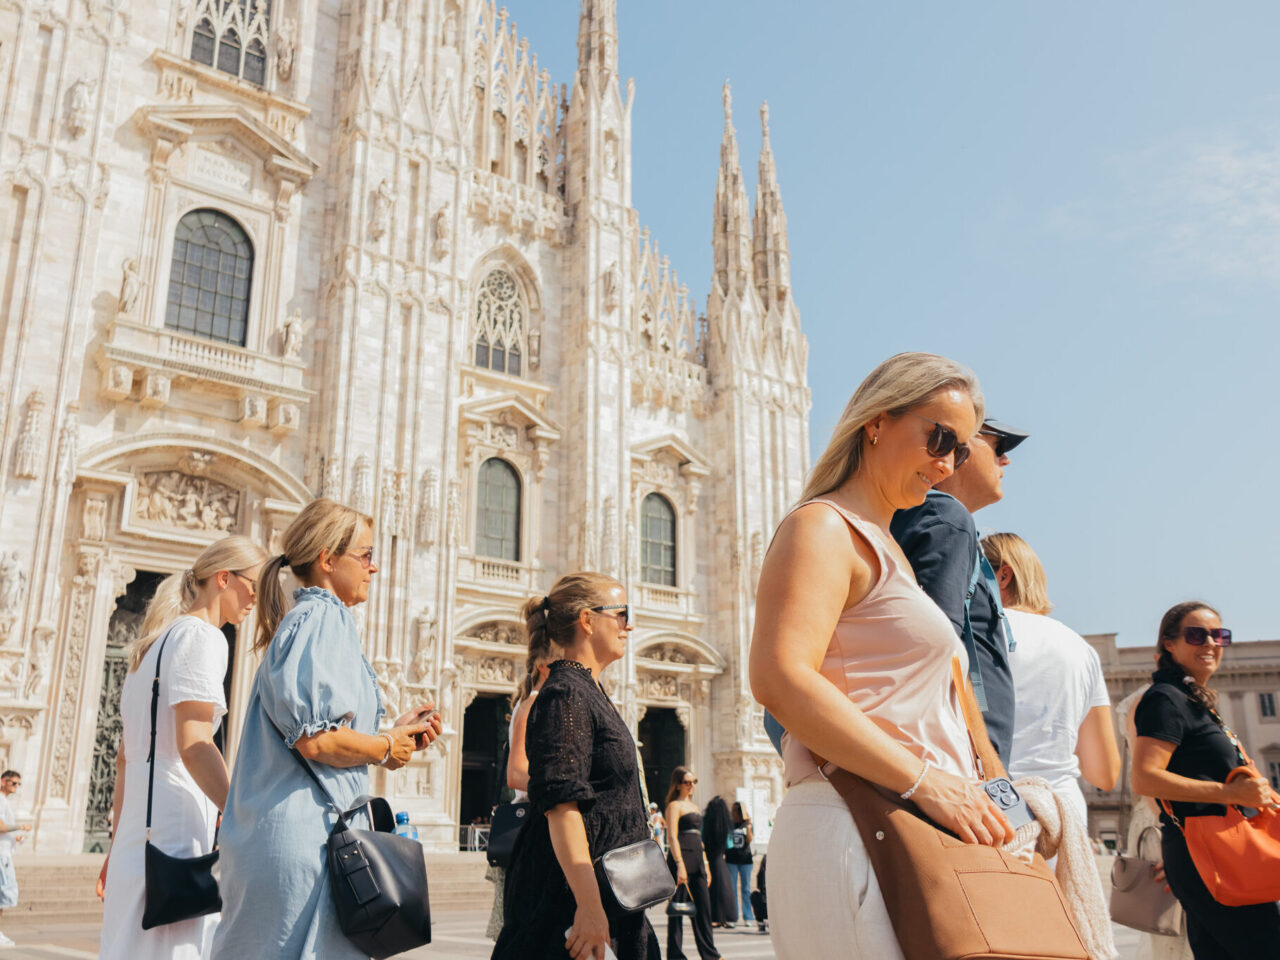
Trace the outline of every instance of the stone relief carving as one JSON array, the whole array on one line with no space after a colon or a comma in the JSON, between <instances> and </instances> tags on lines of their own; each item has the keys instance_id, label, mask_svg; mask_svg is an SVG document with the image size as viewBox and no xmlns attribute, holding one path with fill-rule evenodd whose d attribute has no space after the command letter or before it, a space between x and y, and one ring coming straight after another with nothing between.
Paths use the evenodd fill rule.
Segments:
<instances>
[{"instance_id":1,"label":"stone relief carving","mask_svg":"<svg viewBox=\"0 0 1280 960\"><path fill-rule=\"evenodd\" d=\"M279 24L275 38L276 64L277 75L281 81L286 82L290 80L292 72L297 41L297 22L292 18L285 17Z\"/></svg>"},{"instance_id":2,"label":"stone relief carving","mask_svg":"<svg viewBox=\"0 0 1280 960\"><path fill-rule=\"evenodd\" d=\"M450 253L452 245L451 204L446 202L437 211L432 220L434 236L432 251L436 259L442 259Z\"/></svg>"},{"instance_id":3,"label":"stone relief carving","mask_svg":"<svg viewBox=\"0 0 1280 960\"><path fill-rule=\"evenodd\" d=\"M26 590L27 576L23 562L16 551L0 552L0 643L8 642L13 627L19 615Z\"/></svg>"},{"instance_id":4,"label":"stone relief carving","mask_svg":"<svg viewBox=\"0 0 1280 960\"><path fill-rule=\"evenodd\" d=\"M56 479L60 484L69 485L74 482L77 466L79 435L78 413L80 408L77 402L68 403L59 437L56 458Z\"/></svg>"},{"instance_id":5,"label":"stone relief carving","mask_svg":"<svg viewBox=\"0 0 1280 960\"><path fill-rule=\"evenodd\" d=\"M358 512L368 515L372 512L373 488L373 471L371 461L367 455L361 454L356 460L353 469L353 486L352 505Z\"/></svg>"},{"instance_id":6,"label":"stone relief carving","mask_svg":"<svg viewBox=\"0 0 1280 960\"><path fill-rule=\"evenodd\" d=\"M403 664L397 660L378 659L376 663L375 673L377 677L385 711L387 716L392 719L396 718L402 711L402 695L405 677Z\"/></svg>"},{"instance_id":7,"label":"stone relief carving","mask_svg":"<svg viewBox=\"0 0 1280 960\"><path fill-rule=\"evenodd\" d=\"M619 148L616 136L611 131L606 133L604 147L604 164L606 176L612 179L617 179L619 172Z\"/></svg>"},{"instance_id":8,"label":"stone relief carving","mask_svg":"<svg viewBox=\"0 0 1280 960\"><path fill-rule=\"evenodd\" d=\"M648 677L647 688L647 696L651 698L666 699L676 699L679 693L678 682L675 676L668 674L661 674Z\"/></svg>"},{"instance_id":9,"label":"stone relief carving","mask_svg":"<svg viewBox=\"0 0 1280 960\"><path fill-rule=\"evenodd\" d=\"M25 418L17 441L14 462L14 476L23 479L38 479L40 470L40 450L45 430L44 422L45 398L41 391L35 390L27 397Z\"/></svg>"},{"instance_id":10,"label":"stone relief carving","mask_svg":"<svg viewBox=\"0 0 1280 960\"><path fill-rule=\"evenodd\" d=\"M615 260L607 269L603 275L602 280L604 306L606 311L611 312L617 309L619 302L619 273L618 266Z\"/></svg>"},{"instance_id":11,"label":"stone relief carving","mask_svg":"<svg viewBox=\"0 0 1280 960\"><path fill-rule=\"evenodd\" d=\"M500 657L487 657L480 660L477 667L477 678L483 682L493 682L514 683L516 674L514 660Z\"/></svg>"},{"instance_id":12,"label":"stone relief carving","mask_svg":"<svg viewBox=\"0 0 1280 960\"><path fill-rule=\"evenodd\" d=\"M125 365L116 364L110 367L105 378L105 382L102 392L107 399L119 400L128 397L132 391L134 373L133 369Z\"/></svg>"},{"instance_id":13,"label":"stone relief carving","mask_svg":"<svg viewBox=\"0 0 1280 960\"><path fill-rule=\"evenodd\" d=\"M145 407L155 407L162 406L167 403L170 397L171 382L169 377L158 374L149 373L144 377L141 401L141 405Z\"/></svg>"},{"instance_id":14,"label":"stone relief carving","mask_svg":"<svg viewBox=\"0 0 1280 960\"><path fill-rule=\"evenodd\" d=\"M141 290L141 282L137 260L133 258L127 258L122 264L122 279L118 303L118 314L124 316L130 316L134 313Z\"/></svg>"},{"instance_id":15,"label":"stone relief carving","mask_svg":"<svg viewBox=\"0 0 1280 960\"><path fill-rule=\"evenodd\" d=\"M691 721L691 708L688 706L678 706L675 711L677 720L684 729L689 730Z\"/></svg>"},{"instance_id":16,"label":"stone relief carving","mask_svg":"<svg viewBox=\"0 0 1280 960\"><path fill-rule=\"evenodd\" d=\"M267 416L267 403L264 397L254 394L249 394L242 398L240 422L248 426L260 426L266 423Z\"/></svg>"},{"instance_id":17,"label":"stone relief carving","mask_svg":"<svg viewBox=\"0 0 1280 960\"><path fill-rule=\"evenodd\" d=\"M228 486L207 478L171 470L150 472L144 475L139 482L135 513L137 519L169 526L198 530L225 532L233 529L238 518L241 493Z\"/></svg>"},{"instance_id":18,"label":"stone relief carving","mask_svg":"<svg viewBox=\"0 0 1280 960\"><path fill-rule=\"evenodd\" d=\"M215 455L206 451L188 450L179 461L179 466L181 470L194 476L204 476L215 460Z\"/></svg>"},{"instance_id":19,"label":"stone relief carving","mask_svg":"<svg viewBox=\"0 0 1280 960\"><path fill-rule=\"evenodd\" d=\"M424 683L429 679L431 667L434 660L438 641L438 622L430 607L426 607L416 619L417 637L417 646L411 665L411 676L416 683Z\"/></svg>"},{"instance_id":20,"label":"stone relief carving","mask_svg":"<svg viewBox=\"0 0 1280 960\"><path fill-rule=\"evenodd\" d=\"M91 122L92 104L92 94L96 86L96 81L84 77L72 83L66 94L63 119L64 128L73 140L81 137L88 129Z\"/></svg>"},{"instance_id":21,"label":"stone relief carving","mask_svg":"<svg viewBox=\"0 0 1280 960\"><path fill-rule=\"evenodd\" d=\"M647 648L642 655L646 658L657 661L684 664L696 662L692 659L678 646L672 643L667 643Z\"/></svg>"},{"instance_id":22,"label":"stone relief carving","mask_svg":"<svg viewBox=\"0 0 1280 960\"><path fill-rule=\"evenodd\" d=\"M527 641L524 630L519 626L515 624L500 622L489 622L472 629L468 635L471 638L491 643L496 643L517 646L525 646Z\"/></svg>"},{"instance_id":23,"label":"stone relief carving","mask_svg":"<svg viewBox=\"0 0 1280 960\"><path fill-rule=\"evenodd\" d=\"M417 534L418 544L429 547L435 544L439 522L439 475L435 467L430 467L421 476Z\"/></svg>"},{"instance_id":24,"label":"stone relief carving","mask_svg":"<svg viewBox=\"0 0 1280 960\"><path fill-rule=\"evenodd\" d=\"M614 578L620 575L620 566L617 507L615 498L611 495L605 498L603 513L603 524L602 547L603 571Z\"/></svg>"},{"instance_id":25,"label":"stone relief carving","mask_svg":"<svg viewBox=\"0 0 1280 960\"><path fill-rule=\"evenodd\" d=\"M106 536L107 499L103 496L89 496L84 503L82 521L81 537L86 540L103 541Z\"/></svg>"},{"instance_id":26,"label":"stone relief carving","mask_svg":"<svg viewBox=\"0 0 1280 960\"><path fill-rule=\"evenodd\" d=\"M373 192L369 228L370 237L376 241L381 239L386 233L389 226L390 215L393 199L389 182L384 177Z\"/></svg>"},{"instance_id":27,"label":"stone relief carving","mask_svg":"<svg viewBox=\"0 0 1280 960\"><path fill-rule=\"evenodd\" d=\"M528 351L530 367L536 369L540 366L541 342L541 333L540 329L536 328L530 331L528 335Z\"/></svg>"},{"instance_id":28,"label":"stone relief carving","mask_svg":"<svg viewBox=\"0 0 1280 960\"><path fill-rule=\"evenodd\" d=\"M62 693L58 705L53 737L54 751L50 781L51 794L66 799L69 795L70 766L75 720L80 715L81 685L84 670L85 650L92 601L100 560L96 553L81 553L77 565L78 572L73 581L68 614L62 677Z\"/></svg>"},{"instance_id":29,"label":"stone relief carving","mask_svg":"<svg viewBox=\"0 0 1280 960\"><path fill-rule=\"evenodd\" d=\"M335 454L324 457L323 478L321 484L321 496L339 501L343 500L343 477L342 460L340 456Z\"/></svg>"},{"instance_id":30,"label":"stone relief carving","mask_svg":"<svg viewBox=\"0 0 1280 960\"><path fill-rule=\"evenodd\" d=\"M294 313L282 322L280 330L280 340L282 356L290 360L296 360L300 358L303 342L303 327L300 309L295 309Z\"/></svg>"},{"instance_id":31,"label":"stone relief carving","mask_svg":"<svg viewBox=\"0 0 1280 960\"><path fill-rule=\"evenodd\" d=\"M460 543L461 502L460 493L460 482L452 479L449 484L446 511L446 541L448 546L457 547Z\"/></svg>"},{"instance_id":32,"label":"stone relief carving","mask_svg":"<svg viewBox=\"0 0 1280 960\"><path fill-rule=\"evenodd\" d=\"M452 49L456 49L457 45L459 32L458 27L458 15L456 10L450 9L446 15L442 31L442 38L441 42L442 46Z\"/></svg>"}]
</instances>

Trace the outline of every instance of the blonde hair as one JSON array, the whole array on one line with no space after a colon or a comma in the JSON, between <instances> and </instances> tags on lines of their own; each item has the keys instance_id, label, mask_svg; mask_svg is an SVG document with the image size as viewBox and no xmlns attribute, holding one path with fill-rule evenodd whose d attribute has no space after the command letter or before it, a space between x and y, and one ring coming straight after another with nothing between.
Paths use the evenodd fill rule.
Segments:
<instances>
[{"instance_id":1,"label":"blonde hair","mask_svg":"<svg viewBox=\"0 0 1280 960\"><path fill-rule=\"evenodd\" d=\"M540 644L538 649L530 649L527 655L524 675L514 691L510 701L511 708L515 708L530 695L538 681L539 669L562 657L562 651L559 644L549 641L544 644ZM540 607L541 601L537 601Z\"/></svg>"},{"instance_id":2,"label":"blonde hair","mask_svg":"<svg viewBox=\"0 0 1280 960\"><path fill-rule=\"evenodd\" d=\"M1006 564L1013 574L1007 589L1012 600L1007 606L1046 616L1053 608L1048 596L1045 572L1034 550L1019 535L1011 533L993 533L982 539L981 546L988 561L996 572Z\"/></svg>"},{"instance_id":3,"label":"blonde hair","mask_svg":"<svg viewBox=\"0 0 1280 960\"><path fill-rule=\"evenodd\" d=\"M280 579L280 572L286 565L301 582L309 582L312 566L326 550L333 558L345 553L360 535L363 526L372 526L371 518L352 508L326 498L320 498L307 503L284 532L281 543L284 553L267 561L260 574L258 588L258 630L254 645L255 653L266 649L288 608Z\"/></svg>"},{"instance_id":4,"label":"blonde hair","mask_svg":"<svg viewBox=\"0 0 1280 960\"><path fill-rule=\"evenodd\" d=\"M150 647L172 622L189 610L196 600L199 589L215 574L223 570L238 572L261 564L266 558L266 553L258 544L243 536L233 535L219 540L205 548L190 568L165 578L160 584L146 609L140 634L128 647L129 672L133 672L138 668Z\"/></svg>"},{"instance_id":5,"label":"blonde hair","mask_svg":"<svg viewBox=\"0 0 1280 960\"><path fill-rule=\"evenodd\" d=\"M875 368L857 388L846 406L827 446L810 473L799 502L803 503L836 489L859 470L863 461L866 424L882 413L897 418L925 401L942 388L960 388L972 398L977 423L984 418L984 400L977 377L966 367L949 359L930 353L908 352L892 356Z\"/></svg>"},{"instance_id":6,"label":"blonde hair","mask_svg":"<svg viewBox=\"0 0 1280 960\"><path fill-rule=\"evenodd\" d=\"M578 572L562 576L545 597L533 597L523 605L521 613L525 622L528 639L526 683L535 671L537 664L559 659L564 649L573 645L575 629L581 611L601 604L608 590L622 585L615 578L595 572Z\"/></svg>"}]
</instances>

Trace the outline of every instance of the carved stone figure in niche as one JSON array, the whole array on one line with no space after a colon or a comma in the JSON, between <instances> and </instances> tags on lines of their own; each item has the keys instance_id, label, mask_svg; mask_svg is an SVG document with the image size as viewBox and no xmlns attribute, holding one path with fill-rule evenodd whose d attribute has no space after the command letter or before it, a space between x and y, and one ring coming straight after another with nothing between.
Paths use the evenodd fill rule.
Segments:
<instances>
[{"instance_id":1,"label":"carved stone figure in niche","mask_svg":"<svg viewBox=\"0 0 1280 960\"><path fill-rule=\"evenodd\" d=\"M138 519L165 525L215 532L226 532L234 527L239 512L240 492L216 481L171 470L147 473L139 483L135 515Z\"/></svg>"},{"instance_id":2,"label":"carved stone figure in niche","mask_svg":"<svg viewBox=\"0 0 1280 960\"><path fill-rule=\"evenodd\" d=\"M616 179L618 175L619 160L618 147L618 143L616 137L611 134L607 134L605 139L604 150L604 163L606 176L612 179Z\"/></svg>"},{"instance_id":3,"label":"carved stone figure in niche","mask_svg":"<svg viewBox=\"0 0 1280 960\"><path fill-rule=\"evenodd\" d=\"M455 547L460 544L460 515L461 509L459 480L450 480L446 509L446 537L447 545Z\"/></svg>"},{"instance_id":4,"label":"carved stone figure in niche","mask_svg":"<svg viewBox=\"0 0 1280 960\"><path fill-rule=\"evenodd\" d=\"M372 464L368 456L361 454L356 460L353 470L353 499L352 506L359 512L367 515L371 513L373 504L373 471Z\"/></svg>"},{"instance_id":5,"label":"carved stone figure in niche","mask_svg":"<svg viewBox=\"0 0 1280 960\"><path fill-rule=\"evenodd\" d=\"M604 273L602 279L603 296L605 309L611 312L618 308L619 298L619 273L617 263L613 262Z\"/></svg>"},{"instance_id":6,"label":"carved stone figure in niche","mask_svg":"<svg viewBox=\"0 0 1280 960\"><path fill-rule=\"evenodd\" d=\"M540 329L534 329L529 332L528 339L529 361L531 368L537 368L540 363L541 335Z\"/></svg>"},{"instance_id":7,"label":"carved stone figure in niche","mask_svg":"<svg viewBox=\"0 0 1280 960\"><path fill-rule=\"evenodd\" d=\"M56 464L56 478L59 483L68 485L74 482L78 457L79 429L78 415L80 408L79 402L74 401L67 404L62 427L59 435Z\"/></svg>"},{"instance_id":8,"label":"carved stone figure in niche","mask_svg":"<svg viewBox=\"0 0 1280 960\"><path fill-rule=\"evenodd\" d=\"M69 88L66 95L64 111L64 127L72 139L79 139L88 129L91 121L92 93L96 85L95 81L81 78L75 81Z\"/></svg>"},{"instance_id":9,"label":"carved stone figure in niche","mask_svg":"<svg viewBox=\"0 0 1280 960\"><path fill-rule=\"evenodd\" d=\"M428 468L422 476L417 531L417 537L420 544L430 547L434 544L439 521L439 474L435 468Z\"/></svg>"},{"instance_id":10,"label":"carved stone figure in niche","mask_svg":"<svg viewBox=\"0 0 1280 960\"><path fill-rule=\"evenodd\" d=\"M297 41L297 22L291 18L284 18L278 28L275 39L277 75L281 81L287 82L291 77Z\"/></svg>"},{"instance_id":11,"label":"carved stone figure in niche","mask_svg":"<svg viewBox=\"0 0 1280 960\"><path fill-rule=\"evenodd\" d=\"M122 281L118 304L118 314L125 316L130 316L134 313L141 290L141 283L137 260L133 258L127 258L122 265Z\"/></svg>"},{"instance_id":12,"label":"carved stone figure in niche","mask_svg":"<svg viewBox=\"0 0 1280 960\"><path fill-rule=\"evenodd\" d=\"M280 333L282 354L287 359L296 360L300 357L303 341L303 329L300 309L295 309L294 313L282 323Z\"/></svg>"},{"instance_id":13,"label":"carved stone figure in niche","mask_svg":"<svg viewBox=\"0 0 1280 960\"><path fill-rule=\"evenodd\" d=\"M469 635L472 638L486 642L520 646L526 644L526 638L523 630L517 625L499 622L490 622L473 629Z\"/></svg>"},{"instance_id":14,"label":"carved stone figure in niche","mask_svg":"<svg viewBox=\"0 0 1280 960\"><path fill-rule=\"evenodd\" d=\"M411 675L415 682L424 683L429 677L437 643L437 620L427 607L417 619L417 630L418 634L417 647L411 666L412 670Z\"/></svg>"},{"instance_id":15,"label":"carved stone figure in niche","mask_svg":"<svg viewBox=\"0 0 1280 960\"><path fill-rule=\"evenodd\" d=\"M26 415L16 445L14 465L14 476L23 479L35 479L39 477L40 453L44 430L44 411L46 404L44 396L39 390L35 390L28 397L26 404Z\"/></svg>"},{"instance_id":16,"label":"carved stone figure in niche","mask_svg":"<svg viewBox=\"0 0 1280 960\"><path fill-rule=\"evenodd\" d=\"M133 375L132 368L122 365L115 365L110 368L109 379L109 388L111 393L123 396L127 396L132 391Z\"/></svg>"},{"instance_id":17,"label":"carved stone figure in niche","mask_svg":"<svg viewBox=\"0 0 1280 960\"><path fill-rule=\"evenodd\" d=\"M103 541L106 535L106 522L107 502L104 497L88 497L84 503L82 523L82 538L88 540Z\"/></svg>"},{"instance_id":18,"label":"carved stone figure in niche","mask_svg":"<svg viewBox=\"0 0 1280 960\"><path fill-rule=\"evenodd\" d=\"M442 31L442 46L452 49L456 49L458 40L458 16L456 10L450 9L446 15Z\"/></svg>"},{"instance_id":19,"label":"carved stone figure in niche","mask_svg":"<svg viewBox=\"0 0 1280 960\"><path fill-rule=\"evenodd\" d=\"M393 199L389 182L384 178L378 185L373 194L372 201L372 209L369 228L370 235L375 241L381 239L387 233Z\"/></svg>"},{"instance_id":20,"label":"carved stone figure in niche","mask_svg":"<svg viewBox=\"0 0 1280 960\"><path fill-rule=\"evenodd\" d=\"M665 662L685 664L693 662L677 645L668 643L646 649L644 656L649 659Z\"/></svg>"},{"instance_id":21,"label":"carved stone figure in niche","mask_svg":"<svg viewBox=\"0 0 1280 960\"><path fill-rule=\"evenodd\" d=\"M324 466L321 495L328 498L341 501L343 497L343 477L342 458L335 454L324 458Z\"/></svg>"},{"instance_id":22,"label":"carved stone figure in niche","mask_svg":"<svg viewBox=\"0 0 1280 960\"><path fill-rule=\"evenodd\" d=\"M434 256L438 259L442 259L450 253L452 246L451 204L447 202L440 207L433 218L434 241L432 251Z\"/></svg>"},{"instance_id":23,"label":"carved stone figure in niche","mask_svg":"<svg viewBox=\"0 0 1280 960\"><path fill-rule=\"evenodd\" d=\"M477 668L477 678L482 681L492 682L515 683L515 666L512 660L499 657L487 657L480 661Z\"/></svg>"},{"instance_id":24,"label":"carved stone figure in niche","mask_svg":"<svg viewBox=\"0 0 1280 960\"><path fill-rule=\"evenodd\" d=\"M0 642L6 642L19 613L25 593L27 577L20 557L15 551L0 553Z\"/></svg>"}]
</instances>

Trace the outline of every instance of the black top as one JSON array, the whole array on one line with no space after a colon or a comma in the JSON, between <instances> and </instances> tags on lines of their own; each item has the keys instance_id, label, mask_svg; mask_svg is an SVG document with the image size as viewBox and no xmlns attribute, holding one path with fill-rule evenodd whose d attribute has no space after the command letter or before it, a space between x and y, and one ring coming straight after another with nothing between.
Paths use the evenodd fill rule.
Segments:
<instances>
[{"instance_id":1,"label":"black top","mask_svg":"<svg viewBox=\"0 0 1280 960\"><path fill-rule=\"evenodd\" d=\"M725 855L726 863L743 865L752 863L753 859L751 848L747 841L748 830L750 825L747 820L734 824L730 831L728 841L728 848Z\"/></svg>"},{"instance_id":2,"label":"black top","mask_svg":"<svg viewBox=\"0 0 1280 960\"><path fill-rule=\"evenodd\" d=\"M566 957L564 932L573 924L576 903L553 850L545 813L559 804L575 801L581 811L592 859L615 848L650 837L639 785L635 743L616 709L587 668L574 661L556 661L530 711L525 739L530 771L529 798L535 814L520 834L514 846L504 889L505 923L491 957L525 960ZM619 960L644 960L650 931L644 916L638 913L610 923Z\"/></svg>"},{"instance_id":3,"label":"black top","mask_svg":"<svg viewBox=\"0 0 1280 960\"><path fill-rule=\"evenodd\" d=\"M973 516L955 497L937 490L930 490L923 505L894 513L890 529L914 571L918 583L950 619L959 636L963 639L966 598L977 558L978 538ZM988 706L983 715L989 738L1007 769L1009 763L1013 732L1015 695L1008 653L995 596L985 578L979 576L970 606L970 619Z\"/></svg>"},{"instance_id":4,"label":"black top","mask_svg":"<svg viewBox=\"0 0 1280 960\"><path fill-rule=\"evenodd\" d=\"M681 814L678 823L678 833L695 832L701 836L702 822L702 817L700 813L696 812Z\"/></svg>"},{"instance_id":5,"label":"black top","mask_svg":"<svg viewBox=\"0 0 1280 960\"><path fill-rule=\"evenodd\" d=\"M1139 737L1150 737L1176 745L1168 765L1169 772L1190 779L1223 783L1232 769L1240 765L1236 748L1221 727L1204 707L1192 699L1175 678L1157 675L1153 684L1144 694L1134 712L1136 732ZM1171 805L1176 816L1224 815L1226 811L1223 805L1174 801ZM1168 822L1162 810L1161 820Z\"/></svg>"}]
</instances>

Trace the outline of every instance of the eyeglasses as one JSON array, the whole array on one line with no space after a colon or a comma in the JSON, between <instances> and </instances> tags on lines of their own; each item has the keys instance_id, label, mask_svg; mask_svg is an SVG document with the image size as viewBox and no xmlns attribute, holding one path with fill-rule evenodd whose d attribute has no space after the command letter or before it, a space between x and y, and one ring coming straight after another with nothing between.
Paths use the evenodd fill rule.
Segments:
<instances>
[{"instance_id":1,"label":"eyeglasses","mask_svg":"<svg viewBox=\"0 0 1280 960\"><path fill-rule=\"evenodd\" d=\"M1197 626L1189 626L1182 630L1181 635L1188 645L1195 646L1204 646L1212 636L1217 646L1222 647L1230 646L1232 642L1232 630L1225 628L1215 628L1211 629Z\"/></svg>"},{"instance_id":2,"label":"eyeglasses","mask_svg":"<svg viewBox=\"0 0 1280 960\"><path fill-rule=\"evenodd\" d=\"M1007 454L1009 438L1005 435L984 431L979 431L981 436L987 438L994 451L997 458L1002 458Z\"/></svg>"},{"instance_id":3,"label":"eyeglasses","mask_svg":"<svg viewBox=\"0 0 1280 960\"><path fill-rule=\"evenodd\" d=\"M229 571L229 572L247 584L252 597L256 597L257 589L257 580L249 578L238 571Z\"/></svg>"},{"instance_id":4,"label":"eyeglasses","mask_svg":"<svg viewBox=\"0 0 1280 960\"><path fill-rule=\"evenodd\" d=\"M695 777L690 779L686 779L682 781L682 785L696 785L698 781Z\"/></svg>"},{"instance_id":5,"label":"eyeglasses","mask_svg":"<svg viewBox=\"0 0 1280 960\"><path fill-rule=\"evenodd\" d=\"M931 419L910 411L906 412L934 426L926 443L926 449L931 457L942 458L954 452L954 469L958 469L969 457L970 451L968 444L959 442L956 432L951 428Z\"/></svg>"},{"instance_id":6,"label":"eyeglasses","mask_svg":"<svg viewBox=\"0 0 1280 960\"><path fill-rule=\"evenodd\" d=\"M368 569L374 565L374 552L372 546L366 550L359 553L347 553L359 562L363 568Z\"/></svg>"},{"instance_id":7,"label":"eyeglasses","mask_svg":"<svg viewBox=\"0 0 1280 960\"><path fill-rule=\"evenodd\" d=\"M620 605L606 605L596 606L589 608L592 612L611 613L620 620L623 626L629 626L631 623L630 604L622 604Z\"/></svg>"}]
</instances>

